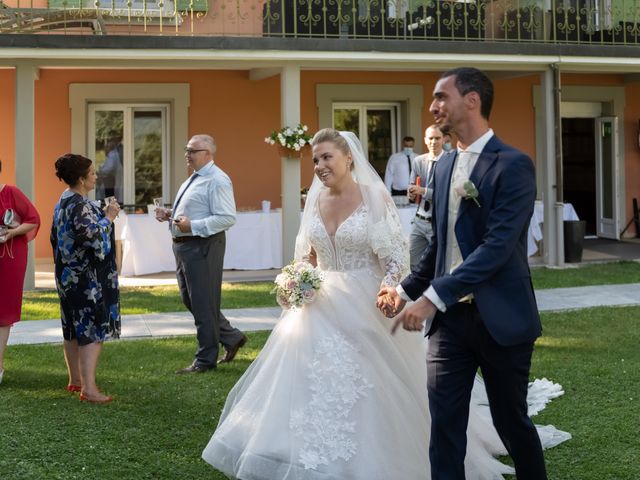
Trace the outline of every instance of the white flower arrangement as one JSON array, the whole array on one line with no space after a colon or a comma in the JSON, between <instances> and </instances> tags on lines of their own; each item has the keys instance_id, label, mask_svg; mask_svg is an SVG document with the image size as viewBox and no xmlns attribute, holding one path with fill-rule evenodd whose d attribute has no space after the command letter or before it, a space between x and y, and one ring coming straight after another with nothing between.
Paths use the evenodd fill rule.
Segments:
<instances>
[{"instance_id":1,"label":"white flower arrangement","mask_svg":"<svg viewBox=\"0 0 640 480\"><path fill-rule=\"evenodd\" d=\"M323 279L321 272L310 264L306 262L292 262L284 267L279 275L278 274L274 282L275 286L271 293L276 295L276 299L279 305L286 309L295 308L299 308L303 305L312 302L315 298Z\"/></svg>"},{"instance_id":2,"label":"white flower arrangement","mask_svg":"<svg viewBox=\"0 0 640 480\"><path fill-rule=\"evenodd\" d=\"M265 137L265 142L272 145L278 145L285 148L296 151L300 151L304 146L310 143L312 137L306 133L309 128L305 125L300 123L296 128L288 127L284 127L278 131L272 132L269 136Z\"/></svg>"}]
</instances>

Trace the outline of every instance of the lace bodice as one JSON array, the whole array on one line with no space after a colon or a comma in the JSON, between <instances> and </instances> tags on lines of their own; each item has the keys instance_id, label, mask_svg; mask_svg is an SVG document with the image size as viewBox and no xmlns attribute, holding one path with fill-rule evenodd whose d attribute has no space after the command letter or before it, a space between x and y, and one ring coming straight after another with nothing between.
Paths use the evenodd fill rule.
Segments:
<instances>
[{"instance_id":1,"label":"lace bodice","mask_svg":"<svg viewBox=\"0 0 640 480\"><path fill-rule=\"evenodd\" d=\"M403 238L395 247L388 256L381 257L375 253L372 246L375 241L372 237L374 232L369 224L367 208L364 204L360 205L337 229L334 237L329 236L316 206L314 210L309 230L309 242L316 253L317 265L321 270L330 271L341 271L345 272L366 269L382 279L382 284L388 286L396 285L404 277L402 257L404 253L402 246Z\"/></svg>"}]
</instances>

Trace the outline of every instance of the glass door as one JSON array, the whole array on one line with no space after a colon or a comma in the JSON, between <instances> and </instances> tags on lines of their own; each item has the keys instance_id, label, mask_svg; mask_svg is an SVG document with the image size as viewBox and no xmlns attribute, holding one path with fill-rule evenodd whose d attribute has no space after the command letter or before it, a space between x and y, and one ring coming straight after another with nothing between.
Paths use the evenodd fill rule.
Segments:
<instances>
[{"instance_id":1,"label":"glass door","mask_svg":"<svg viewBox=\"0 0 640 480\"><path fill-rule=\"evenodd\" d=\"M98 178L95 193L95 199L102 199L112 195L116 197L121 205L126 205L128 211L140 211L153 202L153 198L163 198L165 203L169 200L168 131L169 105L149 105L89 104L88 127L89 136L88 157L94 160Z\"/></svg>"},{"instance_id":2,"label":"glass door","mask_svg":"<svg viewBox=\"0 0 640 480\"><path fill-rule=\"evenodd\" d=\"M618 151L617 144L618 130L616 117L603 117L596 119L596 133L595 137L596 143L596 189L597 235L604 238L619 239L620 230L618 213L619 202L617 185L618 171Z\"/></svg>"},{"instance_id":3,"label":"glass door","mask_svg":"<svg viewBox=\"0 0 640 480\"><path fill-rule=\"evenodd\" d=\"M399 133L399 111L400 105L395 103L381 103L351 104L342 103L333 105L333 118L334 128L353 132L358 136L362 143L365 154L376 171L383 179L388 158L399 149L400 142Z\"/></svg>"}]
</instances>

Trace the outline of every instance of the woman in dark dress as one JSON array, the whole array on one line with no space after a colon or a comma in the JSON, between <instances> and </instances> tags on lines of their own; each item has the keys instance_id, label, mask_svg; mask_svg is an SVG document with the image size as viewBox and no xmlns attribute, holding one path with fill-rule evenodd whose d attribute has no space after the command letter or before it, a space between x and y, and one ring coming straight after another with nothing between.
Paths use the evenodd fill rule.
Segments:
<instances>
[{"instance_id":1,"label":"woman in dark dress","mask_svg":"<svg viewBox=\"0 0 640 480\"><path fill-rule=\"evenodd\" d=\"M103 394L96 385L96 370L102 344L108 336L118 339L120 332L119 294L114 242L113 222L121 208L114 199L102 209L86 196L95 187L97 176L91 160L80 155L65 154L55 162L56 176L70 186L62 194L54 210L51 235L51 242L54 254L56 287L60 298L62 326L64 339L64 353L69 375L68 391L80 391L80 400L95 403L108 403L113 398Z\"/></svg>"}]
</instances>

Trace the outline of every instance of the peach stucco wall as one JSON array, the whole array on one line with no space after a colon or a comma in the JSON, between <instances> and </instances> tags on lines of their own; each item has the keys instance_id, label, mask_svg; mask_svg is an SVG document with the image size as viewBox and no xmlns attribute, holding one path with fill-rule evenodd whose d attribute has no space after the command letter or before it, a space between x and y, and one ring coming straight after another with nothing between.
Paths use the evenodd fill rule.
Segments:
<instances>
[{"instance_id":1,"label":"peach stucco wall","mask_svg":"<svg viewBox=\"0 0 640 480\"><path fill-rule=\"evenodd\" d=\"M15 130L14 126L15 122L15 70L11 69L0 69L0 161L2 161L2 170L0 173L0 183L15 183Z\"/></svg>"},{"instance_id":2,"label":"peach stucco wall","mask_svg":"<svg viewBox=\"0 0 640 480\"><path fill-rule=\"evenodd\" d=\"M301 100L302 120L307 122L313 130L327 125L317 125L318 117L315 93L318 84L356 84L423 85L424 104L422 110L422 131L434 122L429 109L432 99L432 93L440 74L425 72L348 72L322 71L303 71L302 76ZM537 75L508 80L500 80L495 82L496 93L491 121L491 125L502 140L519 148L535 159L535 137L531 134L535 129L535 123L532 94L532 85L540 82ZM302 181L303 185L309 185L312 178L312 166L310 162L303 165ZM518 112L518 128L514 128L513 112ZM420 150L425 151L424 144ZM422 143L422 138L416 140Z\"/></svg>"},{"instance_id":3,"label":"peach stucco wall","mask_svg":"<svg viewBox=\"0 0 640 480\"><path fill-rule=\"evenodd\" d=\"M265 144L262 139L270 131L280 126L280 85L278 76L255 82L250 81L245 71L161 71L50 70L42 69L36 85L36 201L43 218L43 233L50 229L50 213L64 186L53 175L53 163L58 156L70 149L71 132L68 87L70 83L105 83L188 82L191 87L191 104L189 112L189 135L204 132L213 134L218 144L217 162L233 179L238 209L256 209L262 199L270 199L274 208L280 206L280 163L275 149ZM317 84L391 84L424 85L424 103L422 111L422 130L432 123L429 107L433 88L438 77L437 73L303 71L301 77L301 120L309 126L311 132L326 125L319 125L315 93ZM533 113L530 86L533 78L496 82L497 96L492 120L496 130L504 140L517 146L534 157L534 139L529 135L533 130ZM303 156L301 182L304 187L311 183L314 170L308 150ZM51 251L45 235L39 235L36 251L37 257L48 257ZM513 129L510 114L517 107L522 128ZM7 76L12 81L12 72L0 77L3 82ZM3 92L11 92L13 85L9 83ZM2 118L7 117L7 110L2 107ZM10 144L13 137L11 133L6 144ZM13 158L12 149L7 156Z\"/></svg>"},{"instance_id":4,"label":"peach stucco wall","mask_svg":"<svg viewBox=\"0 0 640 480\"><path fill-rule=\"evenodd\" d=\"M280 78L276 76L258 81L250 81L246 71L184 70L153 71L149 70L56 70L42 69L36 84L36 117L35 171L36 203L44 222L36 243L36 257L50 257L50 249L47 239L53 207L64 186L54 177L53 164L58 156L70 149L71 131L68 91L70 83L190 83L189 135L208 132L215 137L218 147L216 162L232 177L238 209L258 209L262 199L270 199L274 208L281 205L281 168L276 149L264 143L263 139L272 130L280 127ZM327 125L319 125L315 91L318 84L338 84L423 85L422 130L433 122L428 109L438 74L425 72L361 72L303 71L301 75L301 120L309 126L311 132ZM535 159L535 132L532 86L539 83L538 75L495 80L496 96L491 121L492 127L504 141L521 149ZM0 154L3 164L0 182L12 183L15 179L14 82L15 75L12 70L0 70ZM637 140L640 106L628 101L624 119L625 141L627 222L631 214L631 198L640 196L640 158ZM566 76L564 84L619 85L621 76L588 76ZM301 166L301 183L305 187L311 183L314 170L308 150L303 156ZM627 99L638 98L640 85L626 85ZM182 157L171 161L183 162Z\"/></svg>"},{"instance_id":5,"label":"peach stucco wall","mask_svg":"<svg viewBox=\"0 0 640 480\"><path fill-rule=\"evenodd\" d=\"M636 83L625 86L625 91L626 105L624 118L625 144L623 148L625 162L624 166L625 174L625 183L626 199L625 203L626 215L622 222L622 229L633 216L632 199L635 198L640 202L640 126L640 104L637 99L640 99L640 84ZM626 235L636 231L632 224Z\"/></svg>"},{"instance_id":6,"label":"peach stucco wall","mask_svg":"<svg viewBox=\"0 0 640 480\"><path fill-rule=\"evenodd\" d=\"M58 156L70 150L71 132L68 88L70 83L189 83L191 87L191 105L189 111L189 135L197 133L211 133L219 146L216 161L233 179L238 208L259 208L260 199L271 198L276 207L280 202L280 163L275 149L266 145L263 140L268 131L280 127L279 77L275 77L258 82L251 82L246 71L121 71L51 70L43 69L36 84L35 147L36 201L43 220L41 232L49 231L51 213L59 195L65 186L58 181L54 174L53 164ZM2 129L2 135L7 137L7 142L2 142L1 150L8 160L7 177L13 170L13 149L4 146L13 144L13 133L8 129ZM51 252L45 235L40 234L36 242L36 257L49 257ZM0 108L0 119L12 118L13 107L3 101ZM0 94L4 96L14 90L11 80ZM6 73L0 75L0 85L5 85ZM182 162L183 158L171 160Z\"/></svg>"}]
</instances>

